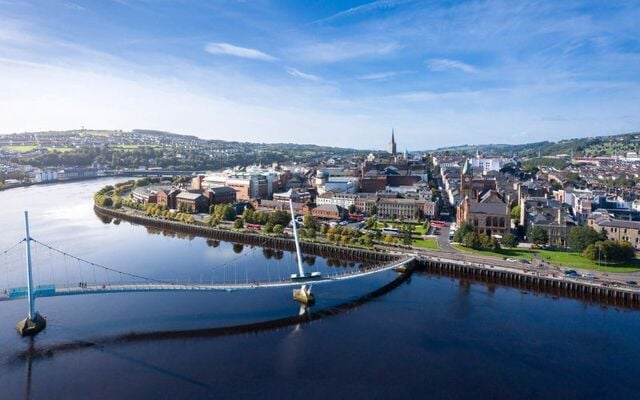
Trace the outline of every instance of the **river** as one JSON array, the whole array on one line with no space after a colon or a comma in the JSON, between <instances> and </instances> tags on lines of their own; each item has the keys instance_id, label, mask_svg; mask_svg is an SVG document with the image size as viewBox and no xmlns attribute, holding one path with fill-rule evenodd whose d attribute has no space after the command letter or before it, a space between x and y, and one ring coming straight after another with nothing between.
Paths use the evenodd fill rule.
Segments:
<instances>
[{"instance_id":1,"label":"river","mask_svg":"<svg viewBox=\"0 0 640 400\"><path fill-rule=\"evenodd\" d=\"M268 329L237 332L218 328L295 317L300 311L289 289L267 289L221 293L140 293L90 295L37 299L37 309L47 317L48 328L34 339L20 338L13 327L27 312L26 300L0 302L0 399L227 398L289 398L301 396L308 398L530 398L634 398L640 389L637 377L640 372L640 313L571 299L553 297L505 287L443 277L418 272L390 292L365 302L352 302L363 294L384 286L397 277L392 271L365 279L314 288L318 301L310 310L322 316L304 324L282 324ZM249 280L267 275L284 276L296 270L295 258L290 252L276 253L259 249L158 232L124 222L104 221L93 214L91 194L113 179L57 184L0 191L0 252L24 238L23 210L29 210L33 238L79 257L135 274L185 282ZM37 283L73 284L114 278L34 244L34 277ZM24 251L16 248L0 258L0 289L24 284ZM306 267L326 273L359 267L355 264L335 266L333 261L306 257Z\"/></svg>"}]
</instances>

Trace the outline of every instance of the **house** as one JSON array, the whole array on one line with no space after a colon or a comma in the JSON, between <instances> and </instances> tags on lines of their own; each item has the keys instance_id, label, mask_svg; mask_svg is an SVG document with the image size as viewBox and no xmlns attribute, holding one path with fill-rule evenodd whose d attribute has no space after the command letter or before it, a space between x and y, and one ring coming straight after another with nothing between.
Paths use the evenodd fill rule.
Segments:
<instances>
[{"instance_id":1,"label":"house","mask_svg":"<svg viewBox=\"0 0 640 400\"><path fill-rule=\"evenodd\" d=\"M209 201L207 197L200 193L182 192L176 196L176 203L177 209L192 213L201 212L208 212Z\"/></svg>"},{"instance_id":2,"label":"house","mask_svg":"<svg viewBox=\"0 0 640 400\"><path fill-rule=\"evenodd\" d=\"M340 206L328 204L323 204L316 207L311 210L312 216L323 219L334 219L336 220L343 219L346 214L346 210Z\"/></svg>"},{"instance_id":3,"label":"house","mask_svg":"<svg viewBox=\"0 0 640 400\"><path fill-rule=\"evenodd\" d=\"M233 188L222 186L217 187L212 187L207 190L206 195L208 198L210 205L219 204L234 203L236 200L236 192Z\"/></svg>"},{"instance_id":4,"label":"house","mask_svg":"<svg viewBox=\"0 0 640 400\"><path fill-rule=\"evenodd\" d=\"M539 227L545 230L548 236L548 243L553 246L560 247L565 247L567 244L569 231L575 226L575 221L571 214L567 204L562 203L555 199L537 198L531 198L522 202L520 223L525 230L531 227Z\"/></svg>"},{"instance_id":5,"label":"house","mask_svg":"<svg viewBox=\"0 0 640 400\"><path fill-rule=\"evenodd\" d=\"M162 189L158 190L156 197L156 202L160 205L164 206L169 209L177 209L177 200L176 202L177 195L181 193L181 190L176 188L171 188L169 189Z\"/></svg>"},{"instance_id":6,"label":"house","mask_svg":"<svg viewBox=\"0 0 640 400\"><path fill-rule=\"evenodd\" d=\"M598 231L603 230L607 233L607 238L611 240L625 240L631 243L636 250L640 250L640 222L636 221L619 220L613 219L603 212L594 212L588 220L588 225Z\"/></svg>"}]
</instances>

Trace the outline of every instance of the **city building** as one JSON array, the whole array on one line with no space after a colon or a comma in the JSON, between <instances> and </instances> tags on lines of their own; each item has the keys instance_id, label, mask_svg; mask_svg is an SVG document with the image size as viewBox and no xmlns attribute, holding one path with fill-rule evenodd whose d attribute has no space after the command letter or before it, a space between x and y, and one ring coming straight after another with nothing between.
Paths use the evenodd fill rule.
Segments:
<instances>
[{"instance_id":1,"label":"city building","mask_svg":"<svg viewBox=\"0 0 640 400\"><path fill-rule=\"evenodd\" d=\"M588 219L588 226L590 226L598 231L604 230L607 234L607 238L611 240L624 240L630 242L636 250L640 250L640 222L636 221L616 220L611 218L609 214L603 210L598 212L594 212Z\"/></svg>"},{"instance_id":2,"label":"city building","mask_svg":"<svg viewBox=\"0 0 640 400\"><path fill-rule=\"evenodd\" d=\"M178 210L183 210L187 212L194 213L204 213L208 212L209 204L207 197L200 193L184 192L180 192L176 197L176 205Z\"/></svg>"},{"instance_id":3,"label":"city building","mask_svg":"<svg viewBox=\"0 0 640 400\"><path fill-rule=\"evenodd\" d=\"M208 198L210 205L218 204L222 204L233 203L236 201L236 192L233 188L222 186L217 187L211 187L205 192Z\"/></svg>"},{"instance_id":4,"label":"city building","mask_svg":"<svg viewBox=\"0 0 640 400\"><path fill-rule=\"evenodd\" d=\"M498 193L495 181L479 178L474 178L471 160L467 160L461 172L460 185L460 201L457 212L457 223L459 225L465 222L469 223L473 226L476 233L491 236L501 236L510 230L509 215L510 207L502 194Z\"/></svg>"}]
</instances>

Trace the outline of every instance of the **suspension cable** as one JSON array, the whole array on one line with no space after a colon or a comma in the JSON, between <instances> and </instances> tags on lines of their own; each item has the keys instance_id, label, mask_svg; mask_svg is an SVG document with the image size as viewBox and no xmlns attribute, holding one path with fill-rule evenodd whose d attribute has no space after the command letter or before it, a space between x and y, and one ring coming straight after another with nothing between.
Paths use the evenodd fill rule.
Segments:
<instances>
[{"instance_id":1,"label":"suspension cable","mask_svg":"<svg viewBox=\"0 0 640 400\"><path fill-rule=\"evenodd\" d=\"M136 274L126 272L111 268L104 265L93 262L73 255L53 247L47 244L41 242L33 238L31 238L32 241L41 245L53 251L68 257L76 260L105 270L114 272L121 275L125 275L130 277L144 280L154 282L169 284L173 284L175 282L151 278Z\"/></svg>"},{"instance_id":2,"label":"suspension cable","mask_svg":"<svg viewBox=\"0 0 640 400\"><path fill-rule=\"evenodd\" d=\"M22 243L26 241L25 237L18 242L6 249L7 250L0 251L0 255L3 255L7 253Z\"/></svg>"}]
</instances>

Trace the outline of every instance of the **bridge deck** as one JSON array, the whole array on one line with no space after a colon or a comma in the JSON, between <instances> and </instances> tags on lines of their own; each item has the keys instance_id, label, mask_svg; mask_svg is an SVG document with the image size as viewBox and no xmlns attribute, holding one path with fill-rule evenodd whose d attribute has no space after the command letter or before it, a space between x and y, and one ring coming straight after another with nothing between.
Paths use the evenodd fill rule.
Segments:
<instances>
[{"instance_id":1,"label":"bridge deck","mask_svg":"<svg viewBox=\"0 0 640 400\"><path fill-rule=\"evenodd\" d=\"M221 291L225 292L263 288L299 287L304 284L310 284L317 285L359 278L403 266L412 262L415 257L409 257L393 263L376 268L339 275L327 276L320 279L270 282L255 282L232 284L176 284L172 283L120 284L88 285L84 287L52 287L48 290L44 290L40 293L36 292L37 298L62 296L113 293L177 291ZM26 297L26 291L12 294L0 294L0 301L14 300Z\"/></svg>"}]
</instances>

